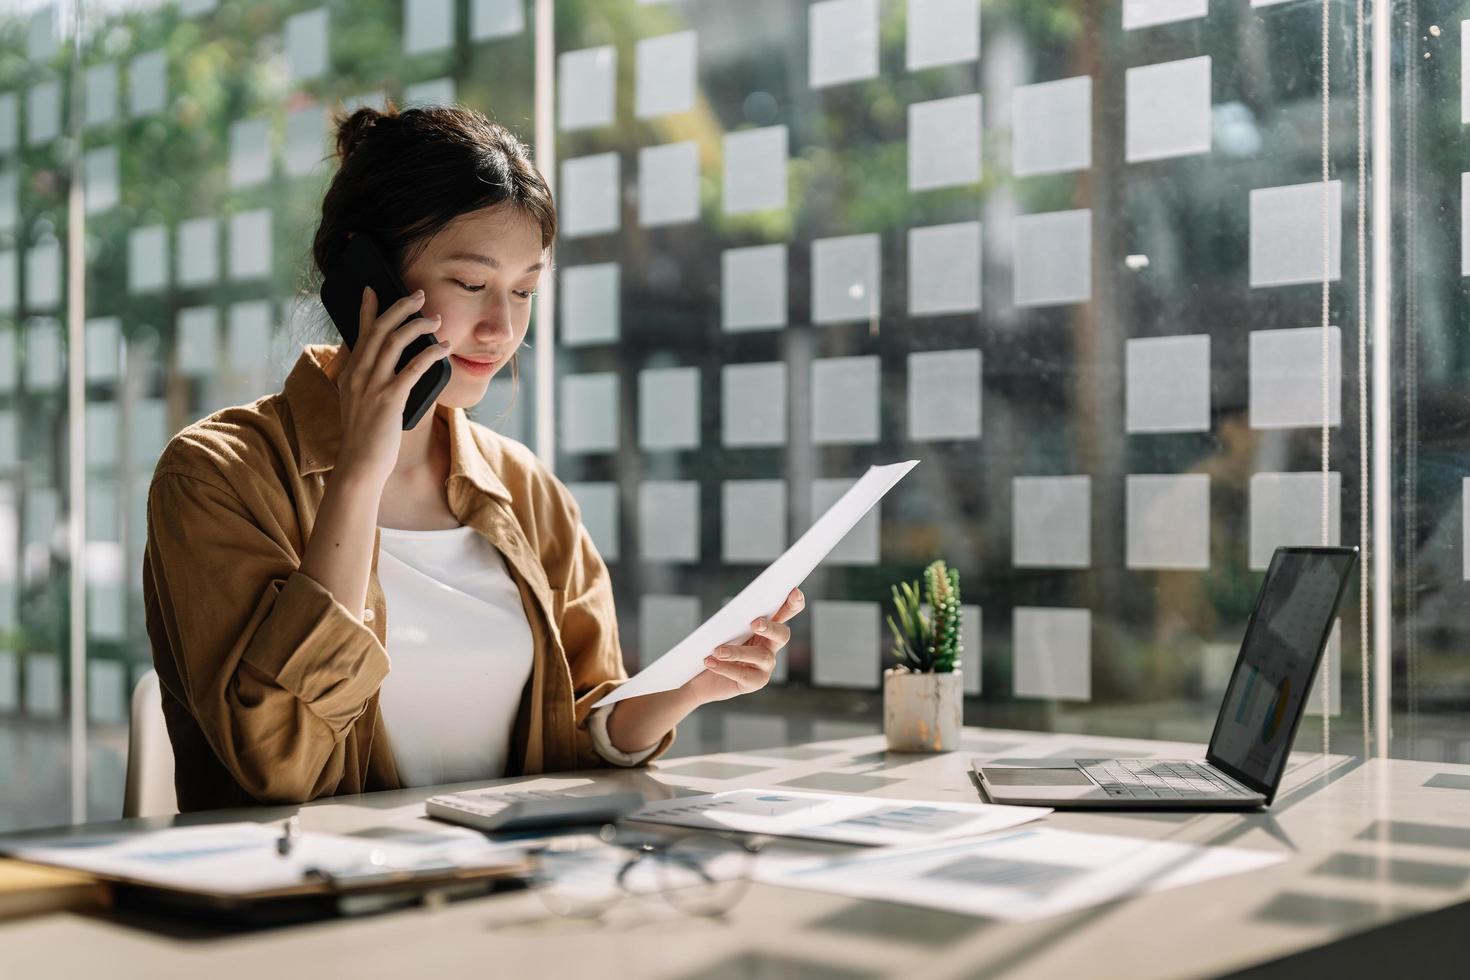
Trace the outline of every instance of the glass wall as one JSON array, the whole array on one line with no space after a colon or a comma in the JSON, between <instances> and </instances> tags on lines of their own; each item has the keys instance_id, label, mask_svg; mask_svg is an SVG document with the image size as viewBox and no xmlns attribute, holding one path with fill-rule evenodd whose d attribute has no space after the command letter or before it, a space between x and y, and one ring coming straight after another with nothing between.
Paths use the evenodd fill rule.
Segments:
<instances>
[{"instance_id":1,"label":"glass wall","mask_svg":"<svg viewBox=\"0 0 1470 980\"><path fill-rule=\"evenodd\" d=\"M477 417L534 447L535 354L553 353L554 462L613 572L628 669L650 662L743 586L872 463L922 460L804 586L810 601L770 690L705 710L680 730L679 754L879 731L888 588L942 556L963 574L966 720L975 724L1203 741L1207 736L1262 570L1276 544L1360 541L1365 449L1391 454L1393 754L1434 759L1466 758L1467 620L1456 597L1470 576L1470 494L1462 433L1467 204L1459 148L1470 112L1455 3L1395 0L1392 59L1392 444L1365 446L1366 234L1356 222L1375 154L1358 100L1358 9L1346 0L411 0L83 0L79 3L16 2L0 9L0 828L119 812L130 689L150 660L140 592L146 482L169 435L212 411L276 390L303 342L334 339L315 299L309 248L331 163L331 116L360 104L464 102L533 140L539 122L555 141L539 149L561 206L554 330L542 322L519 360L519 393L499 377ZM1298 747L1363 752L1363 581L1352 588ZM73 422L84 421L83 540L69 543ZM537 66L537 10L550 11L551 63ZM84 704L70 702L72 652L85 655ZM73 620L70 569L85 569L85 609ZM555 81L538 117L536 69ZM82 231L72 267L68 226Z\"/></svg>"}]
</instances>

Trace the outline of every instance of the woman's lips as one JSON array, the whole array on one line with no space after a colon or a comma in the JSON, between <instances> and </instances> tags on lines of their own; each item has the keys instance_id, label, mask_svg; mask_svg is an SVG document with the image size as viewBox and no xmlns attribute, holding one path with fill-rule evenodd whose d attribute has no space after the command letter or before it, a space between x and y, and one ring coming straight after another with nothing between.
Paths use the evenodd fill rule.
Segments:
<instances>
[{"instance_id":1,"label":"woman's lips","mask_svg":"<svg viewBox=\"0 0 1470 980\"><path fill-rule=\"evenodd\" d=\"M467 359L451 353L451 358L456 368L461 369L476 377L488 377L493 373L497 360L484 361Z\"/></svg>"}]
</instances>

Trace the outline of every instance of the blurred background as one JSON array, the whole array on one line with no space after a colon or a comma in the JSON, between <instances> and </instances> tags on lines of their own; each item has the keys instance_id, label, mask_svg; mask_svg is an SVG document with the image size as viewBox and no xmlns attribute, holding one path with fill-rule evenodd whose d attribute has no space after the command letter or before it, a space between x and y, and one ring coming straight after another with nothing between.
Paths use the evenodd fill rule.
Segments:
<instances>
[{"instance_id":1,"label":"blurred background","mask_svg":"<svg viewBox=\"0 0 1470 980\"><path fill-rule=\"evenodd\" d=\"M120 814L130 689L151 664L140 589L147 481L172 433L217 409L276 391L303 343L333 336L311 291L310 243L328 179L331 117L359 105L460 103L483 111L530 142L558 197L563 231L518 381L497 377L476 417L543 453L574 492L614 578L628 670L659 655L739 590L873 463L923 460L804 585L809 603L771 688L700 712L681 727L675 755L879 732L889 588L941 556L962 572L967 724L1205 741L1264 568L1276 544L1360 541L1365 364L1361 266L1375 234L1391 234L1391 431L1392 531L1391 754L1470 762L1470 554L1467 550L1467 309L1462 182L1470 104L1457 2L1393 2L1391 230L1357 226L1375 152L1358 107L1358 5L1342 0L365 0L0 3L0 830ZM1364 752L1363 630L1355 581L1333 641L1297 747Z\"/></svg>"}]
</instances>

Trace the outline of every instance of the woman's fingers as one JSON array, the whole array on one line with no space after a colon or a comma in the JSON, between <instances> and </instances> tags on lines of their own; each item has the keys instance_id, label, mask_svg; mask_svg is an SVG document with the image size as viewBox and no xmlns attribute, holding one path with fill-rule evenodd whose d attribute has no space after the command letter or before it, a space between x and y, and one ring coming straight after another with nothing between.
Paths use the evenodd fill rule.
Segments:
<instances>
[{"instance_id":1,"label":"woman's fingers","mask_svg":"<svg viewBox=\"0 0 1470 980\"><path fill-rule=\"evenodd\" d=\"M417 290L369 318L367 301L364 302L357 346L354 353L360 355L360 360L370 374L379 357L379 353L387 337L413 313L422 307L426 298L423 290ZM374 295L372 305L376 307L378 300Z\"/></svg>"},{"instance_id":2,"label":"woman's fingers","mask_svg":"<svg viewBox=\"0 0 1470 980\"><path fill-rule=\"evenodd\" d=\"M387 389L400 403L405 402L412 387L434 362L449 356L449 347L441 343L436 343L417 354L396 377Z\"/></svg>"},{"instance_id":3,"label":"woman's fingers","mask_svg":"<svg viewBox=\"0 0 1470 980\"><path fill-rule=\"evenodd\" d=\"M790 628L784 624L773 619L762 618L755 620L752 624L753 635L752 642L765 647L773 651L783 648L789 641L791 634Z\"/></svg>"},{"instance_id":4,"label":"woman's fingers","mask_svg":"<svg viewBox=\"0 0 1470 980\"><path fill-rule=\"evenodd\" d=\"M778 622L783 623L792 618L804 608L804 595L798 587L789 593L782 606L772 618Z\"/></svg>"},{"instance_id":5,"label":"woman's fingers","mask_svg":"<svg viewBox=\"0 0 1470 980\"><path fill-rule=\"evenodd\" d=\"M432 334L441 326L442 318L437 314L432 317L417 317L394 329L384 343L374 369L375 379L381 384L385 385L392 381L398 363L405 349L419 337L425 334Z\"/></svg>"},{"instance_id":6,"label":"woman's fingers","mask_svg":"<svg viewBox=\"0 0 1470 980\"><path fill-rule=\"evenodd\" d=\"M706 660L707 663L712 660L717 663L739 663L771 670L775 664L776 653L773 649L763 646L750 645L740 646L729 645L716 648Z\"/></svg>"},{"instance_id":7,"label":"woman's fingers","mask_svg":"<svg viewBox=\"0 0 1470 980\"><path fill-rule=\"evenodd\" d=\"M708 671L728 679L735 683L743 694L763 688L770 679L770 671L746 663L733 661L721 661L712 657L706 659L705 666Z\"/></svg>"}]
</instances>

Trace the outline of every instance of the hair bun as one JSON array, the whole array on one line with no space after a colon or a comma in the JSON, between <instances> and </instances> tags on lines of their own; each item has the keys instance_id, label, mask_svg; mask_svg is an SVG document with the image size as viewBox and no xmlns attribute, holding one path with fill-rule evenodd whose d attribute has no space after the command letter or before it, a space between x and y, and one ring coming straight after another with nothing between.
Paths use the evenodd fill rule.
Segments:
<instances>
[{"instance_id":1,"label":"hair bun","mask_svg":"<svg viewBox=\"0 0 1470 980\"><path fill-rule=\"evenodd\" d=\"M357 109L338 122L337 127L336 144L339 160L346 161L350 154L366 139L369 132L380 122L390 116L370 106L365 106Z\"/></svg>"}]
</instances>

